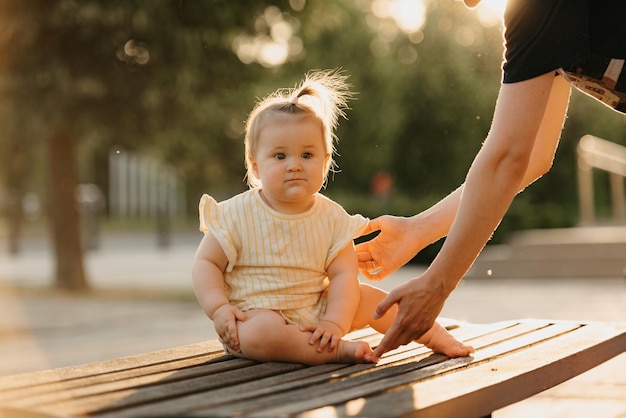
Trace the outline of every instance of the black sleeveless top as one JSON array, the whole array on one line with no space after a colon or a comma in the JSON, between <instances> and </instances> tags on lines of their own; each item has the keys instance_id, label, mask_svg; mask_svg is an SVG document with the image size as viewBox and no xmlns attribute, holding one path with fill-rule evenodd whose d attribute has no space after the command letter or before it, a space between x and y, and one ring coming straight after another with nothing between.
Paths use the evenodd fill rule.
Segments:
<instances>
[{"instance_id":1,"label":"black sleeveless top","mask_svg":"<svg viewBox=\"0 0 626 418\"><path fill-rule=\"evenodd\" d=\"M504 16L505 32L505 53L503 67L503 83L511 83L527 80L546 73L557 71L576 87L620 112L626 113L626 36L626 0L509 0Z\"/></svg>"}]
</instances>

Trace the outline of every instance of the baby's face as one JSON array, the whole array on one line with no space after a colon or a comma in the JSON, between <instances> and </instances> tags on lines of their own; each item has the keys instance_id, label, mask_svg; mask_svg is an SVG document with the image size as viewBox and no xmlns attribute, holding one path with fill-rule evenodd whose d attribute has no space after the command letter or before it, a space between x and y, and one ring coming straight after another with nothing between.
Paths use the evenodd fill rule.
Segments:
<instances>
[{"instance_id":1,"label":"baby's face","mask_svg":"<svg viewBox=\"0 0 626 418\"><path fill-rule=\"evenodd\" d=\"M257 145L256 152L252 159L253 172L262 181L262 195L267 203L275 210L285 213L300 213L307 210L313 203L313 197L322 187L328 167L329 157L325 147L322 124L318 119L307 115L277 114L265 123L260 132Z\"/></svg>"}]
</instances>

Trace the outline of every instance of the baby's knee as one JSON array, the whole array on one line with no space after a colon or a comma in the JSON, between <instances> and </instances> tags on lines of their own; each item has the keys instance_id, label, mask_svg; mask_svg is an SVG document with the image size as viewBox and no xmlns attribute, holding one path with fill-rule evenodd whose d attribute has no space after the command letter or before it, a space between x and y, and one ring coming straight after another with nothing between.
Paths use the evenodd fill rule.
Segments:
<instances>
[{"instance_id":1,"label":"baby's knee","mask_svg":"<svg viewBox=\"0 0 626 418\"><path fill-rule=\"evenodd\" d=\"M247 321L239 323L238 330L240 345L243 355L250 356L261 360L268 358L274 351L273 345L280 339L277 333L281 328L286 326L285 322L277 313L269 311L271 313L249 317Z\"/></svg>"},{"instance_id":2,"label":"baby's knee","mask_svg":"<svg viewBox=\"0 0 626 418\"><path fill-rule=\"evenodd\" d=\"M239 328L239 338L242 344L244 343L249 344L255 344L267 340L267 336L271 334L272 326L264 321L258 320L256 321L250 321L250 323L242 324Z\"/></svg>"}]
</instances>

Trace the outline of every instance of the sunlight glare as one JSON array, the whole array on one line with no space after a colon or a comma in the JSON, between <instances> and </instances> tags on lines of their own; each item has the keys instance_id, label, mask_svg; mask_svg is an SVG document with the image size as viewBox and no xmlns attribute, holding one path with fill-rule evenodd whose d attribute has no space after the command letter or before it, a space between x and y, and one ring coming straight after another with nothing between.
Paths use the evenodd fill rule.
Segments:
<instances>
[{"instance_id":1,"label":"sunlight glare","mask_svg":"<svg viewBox=\"0 0 626 418\"><path fill-rule=\"evenodd\" d=\"M364 398L357 398L359 399L354 399L347 402L345 407L346 409L346 414L349 416L357 416L361 414L364 407L366 403L366 399Z\"/></svg>"},{"instance_id":2,"label":"sunlight glare","mask_svg":"<svg viewBox=\"0 0 626 418\"><path fill-rule=\"evenodd\" d=\"M233 40L232 47L241 62L245 64L249 64L253 62L257 62L265 67L275 67L283 64L293 55L298 55L302 53L303 49L301 40L294 36L294 29L291 23L285 20L285 16L278 7L270 6L265 9L263 14L256 20L255 25L258 34L251 36L242 33ZM297 6L296 2L293 3Z\"/></svg>"},{"instance_id":3,"label":"sunlight glare","mask_svg":"<svg viewBox=\"0 0 626 418\"><path fill-rule=\"evenodd\" d=\"M267 42L261 47L260 54L257 58L260 64L267 67L272 67L277 66L282 64L287 61L288 55L288 49L287 44L280 42Z\"/></svg>"},{"instance_id":4,"label":"sunlight glare","mask_svg":"<svg viewBox=\"0 0 626 418\"><path fill-rule=\"evenodd\" d=\"M425 22L426 14L426 8L422 0L375 0L372 4L372 10L377 17L382 18L391 17L396 23L399 28L405 32L410 33L415 32L421 29Z\"/></svg>"},{"instance_id":5,"label":"sunlight glare","mask_svg":"<svg viewBox=\"0 0 626 418\"><path fill-rule=\"evenodd\" d=\"M504 11L506 7L506 0L482 0L475 10L478 15L479 19L484 26L493 26L501 24Z\"/></svg>"},{"instance_id":6,"label":"sunlight glare","mask_svg":"<svg viewBox=\"0 0 626 418\"><path fill-rule=\"evenodd\" d=\"M426 8L422 1L412 0L396 0L392 2L390 10L391 14L398 24L401 29L406 32L414 32L421 29L425 21Z\"/></svg>"}]
</instances>

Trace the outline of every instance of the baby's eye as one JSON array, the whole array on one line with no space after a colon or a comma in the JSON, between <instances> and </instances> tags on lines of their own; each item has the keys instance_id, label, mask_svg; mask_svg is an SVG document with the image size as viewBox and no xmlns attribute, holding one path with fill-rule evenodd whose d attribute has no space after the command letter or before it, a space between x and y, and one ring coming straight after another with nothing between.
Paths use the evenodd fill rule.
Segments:
<instances>
[{"instance_id":1,"label":"baby's eye","mask_svg":"<svg viewBox=\"0 0 626 418\"><path fill-rule=\"evenodd\" d=\"M307 159L309 159L313 157L313 154L309 152L306 152L302 154L302 158Z\"/></svg>"},{"instance_id":2,"label":"baby's eye","mask_svg":"<svg viewBox=\"0 0 626 418\"><path fill-rule=\"evenodd\" d=\"M282 160L286 158L285 154L283 153L276 153L274 157L279 160Z\"/></svg>"}]
</instances>

